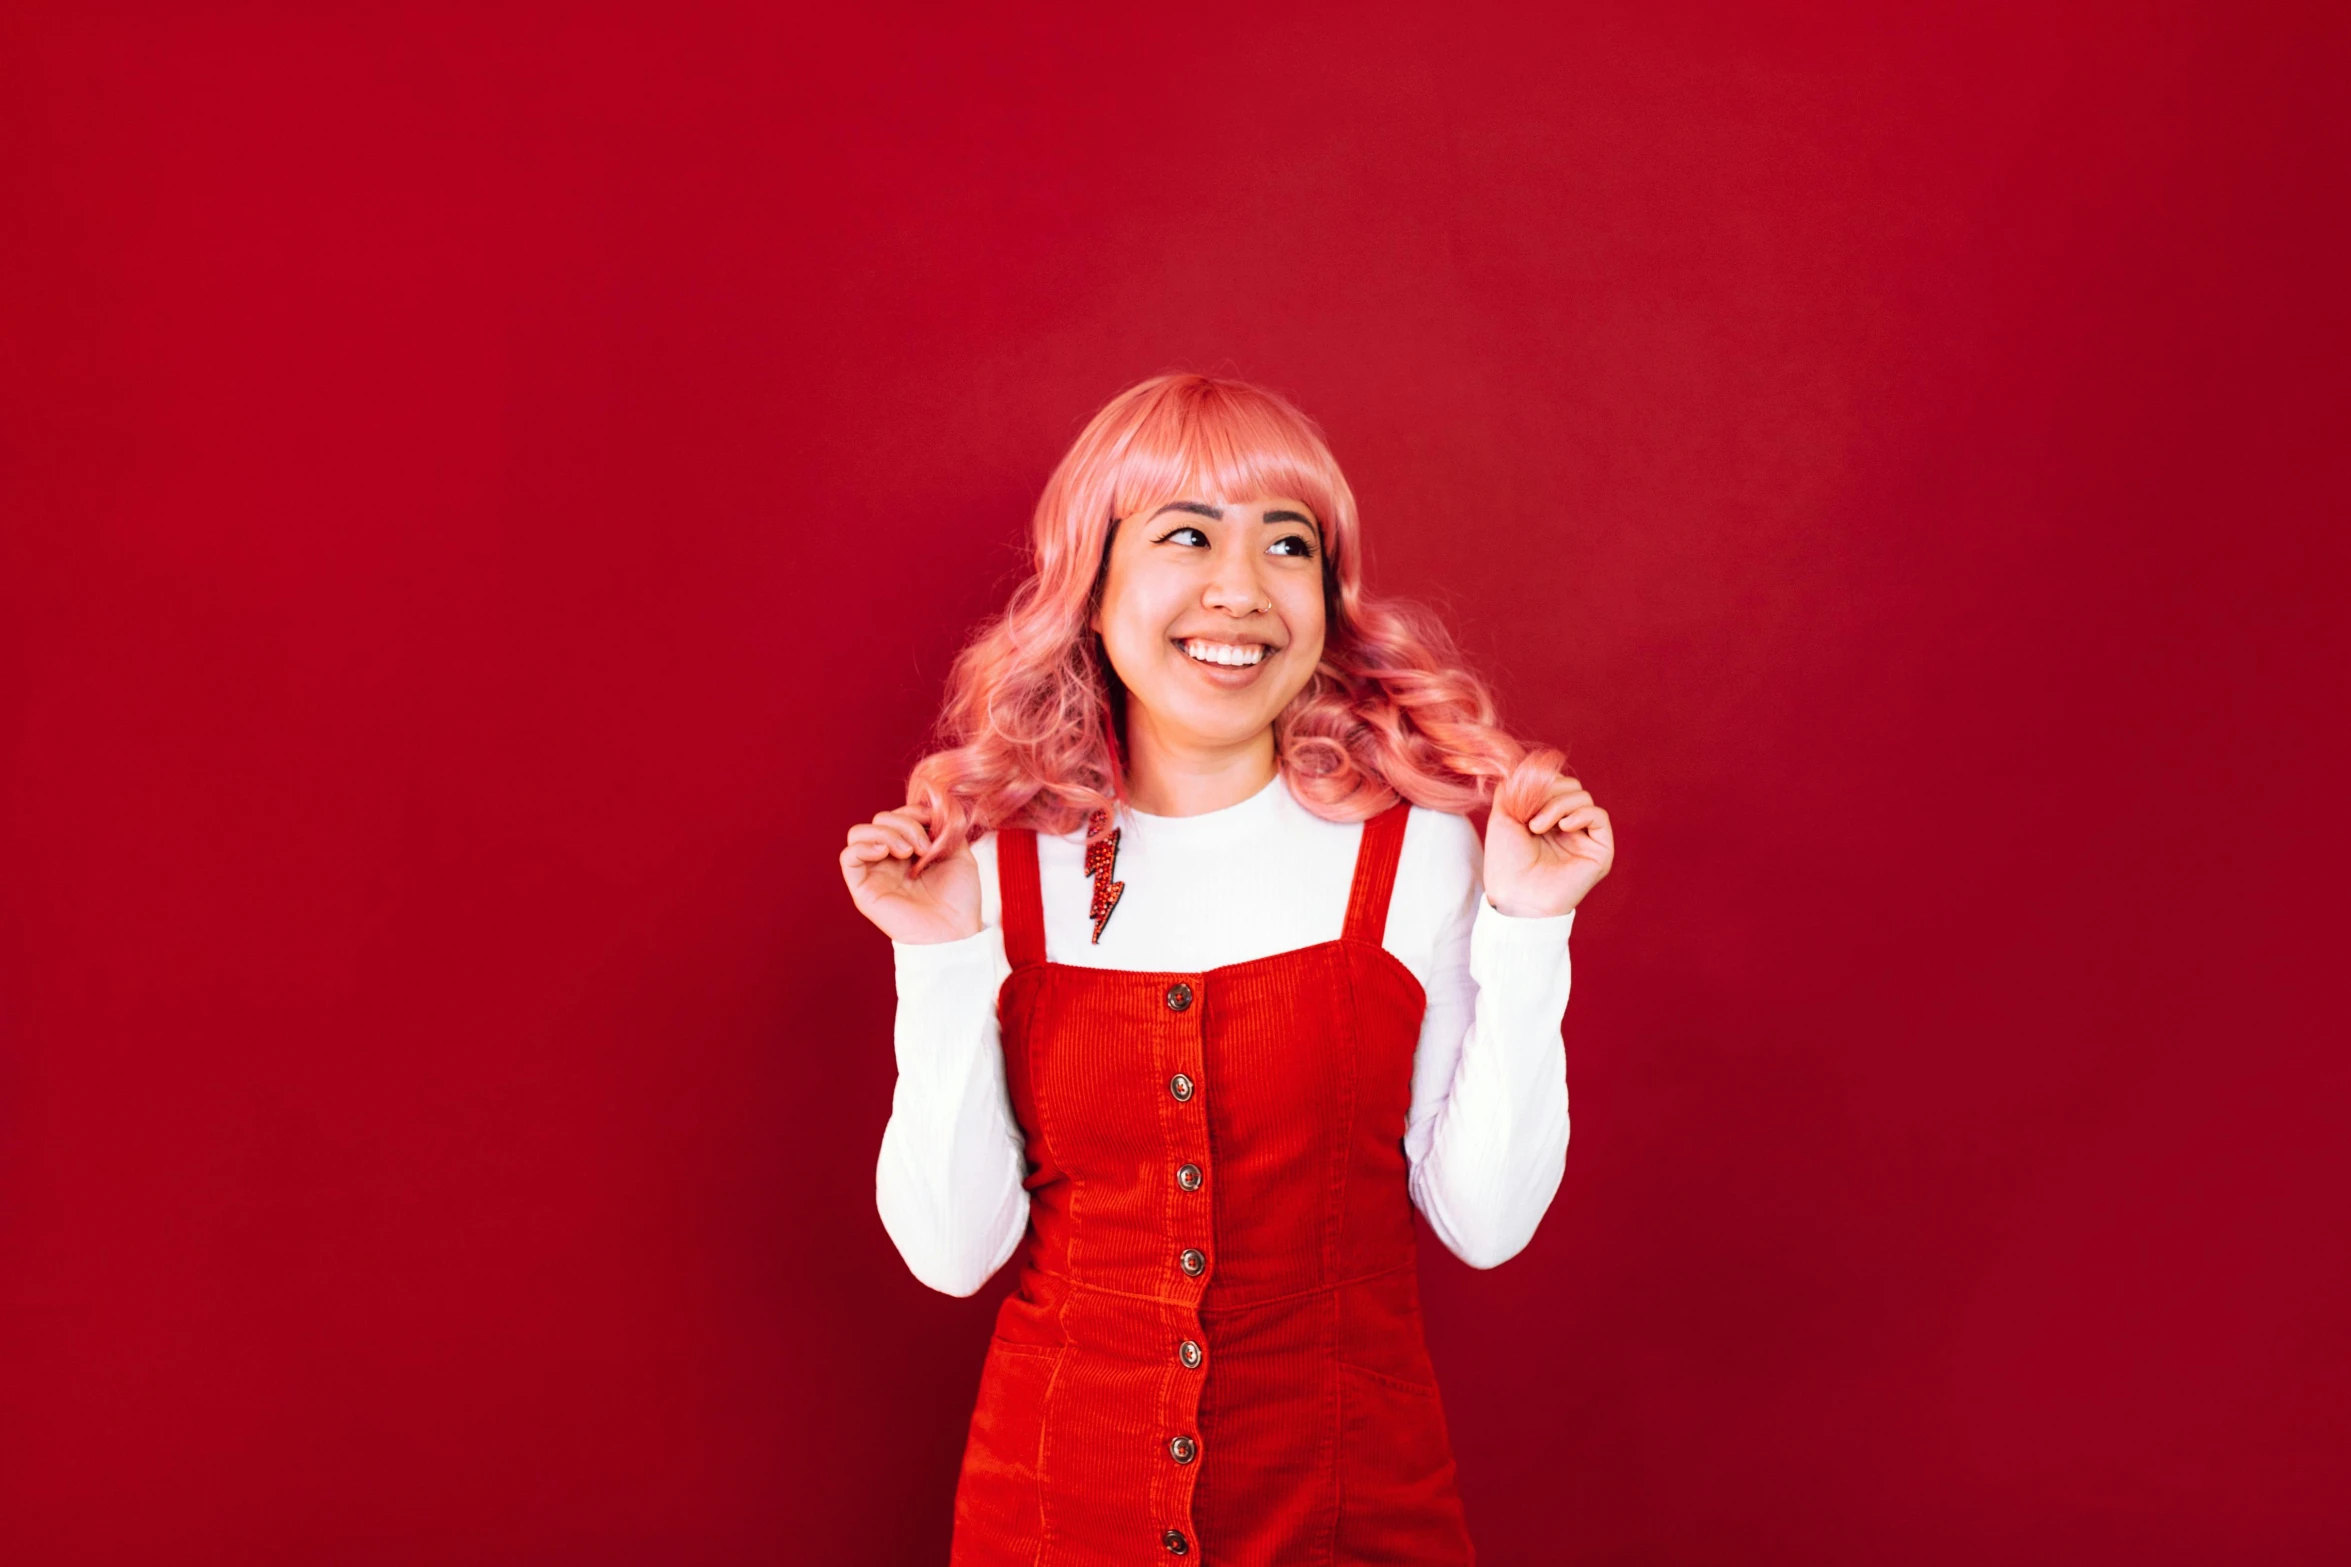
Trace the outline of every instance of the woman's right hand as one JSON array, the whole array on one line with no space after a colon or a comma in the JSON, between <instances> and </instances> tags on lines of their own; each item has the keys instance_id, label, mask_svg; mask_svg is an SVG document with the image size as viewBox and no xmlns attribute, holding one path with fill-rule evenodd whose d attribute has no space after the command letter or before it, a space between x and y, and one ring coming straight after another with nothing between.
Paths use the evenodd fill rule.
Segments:
<instances>
[{"instance_id":1,"label":"woman's right hand","mask_svg":"<svg viewBox=\"0 0 2351 1567\"><path fill-rule=\"evenodd\" d=\"M967 938L982 929L979 871L967 841L952 854L933 861L918 879L909 876L912 859L932 847L922 807L909 806L876 814L871 823L851 826L841 858L844 878L857 909L893 940L913 944L937 943Z\"/></svg>"}]
</instances>

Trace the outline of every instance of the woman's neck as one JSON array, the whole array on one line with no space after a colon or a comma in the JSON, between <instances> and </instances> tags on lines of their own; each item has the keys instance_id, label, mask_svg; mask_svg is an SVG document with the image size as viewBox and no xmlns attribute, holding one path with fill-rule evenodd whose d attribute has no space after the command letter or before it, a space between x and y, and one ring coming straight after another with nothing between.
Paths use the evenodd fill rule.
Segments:
<instances>
[{"instance_id":1,"label":"woman's neck","mask_svg":"<svg viewBox=\"0 0 2351 1567\"><path fill-rule=\"evenodd\" d=\"M1128 798L1135 810L1159 817L1188 817L1223 809L1252 798L1274 779L1278 766L1271 728L1246 745L1226 749L1200 750L1166 747L1139 726L1128 731L1133 740L1129 756Z\"/></svg>"}]
</instances>

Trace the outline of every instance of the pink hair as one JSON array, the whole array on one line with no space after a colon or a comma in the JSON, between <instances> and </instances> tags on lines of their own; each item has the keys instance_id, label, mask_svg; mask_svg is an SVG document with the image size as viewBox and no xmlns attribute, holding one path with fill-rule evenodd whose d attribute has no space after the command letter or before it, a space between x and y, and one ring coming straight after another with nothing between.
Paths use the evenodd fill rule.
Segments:
<instances>
[{"instance_id":1,"label":"pink hair","mask_svg":"<svg viewBox=\"0 0 2351 1567\"><path fill-rule=\"evenodd\" d=\"M1114 522L1175 498L1285 496L1305 500L1321 523L1326 611L1325 647L1314 674L1274 723L1277 760L1293 793L1311 813L1332 821L1362 820L1403 799L1461 814L1494 802L1523 820L1561 770L1562 751L1525 745L1500 728L1489 689L1464 666L1450 636L1434 614L1408 601L1372 599L1362 591L1359 525L1351 491L1316 426L1282 397L1248 382L1174 373L1146 380L1117 395L1086 426L1047 482L1033 518L1030 574L1003 612L972 636L953 664L936 737L947 747L925 756L909 774L908 805L923 809L934 845L916 871L980 833L1008 823L1064 834L1128 799L1116 718L1126 694L1089 625Z\"/></svg>"}]
</instances>

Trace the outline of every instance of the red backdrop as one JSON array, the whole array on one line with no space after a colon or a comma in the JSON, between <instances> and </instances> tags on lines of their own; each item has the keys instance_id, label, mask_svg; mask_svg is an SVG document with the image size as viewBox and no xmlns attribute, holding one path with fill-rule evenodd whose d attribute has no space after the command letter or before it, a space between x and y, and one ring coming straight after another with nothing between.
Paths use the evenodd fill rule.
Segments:
<instances>
[{"instance_id":1,"label":"red backdrop","mask_svg":"<svg viewBox=\"0 0 2351 1567\"><path fill-rule=\"evenodd\" d=\"M874 1214L871 1175L892 1081L890 953L839 883L845 828L900 800L957 641L1009 591L1032 499L1081 418L1136 376L1185 365L1266 379L1323 420L1364 501L1373 583L1448 611L1521 732L1560 743L1618 824L1621 866L1585 907L1567 1032L1576 1129L1562 1193L1526 1254L1476 1274L1423 1237L1428 1316L1474 1526L1492 1563L2301 1562L2348 1548L2345 1323L2351 1314L2340 980L2344 333L2345 30L2325 9L2198 5L1984 15L1364 8L946 9L813 25L777 6L48 6L0 20L0 523L0 1556L12 1563L935 1563L994 1299L930 1294L902 1269Z\"/></svg>"}]
</instances>

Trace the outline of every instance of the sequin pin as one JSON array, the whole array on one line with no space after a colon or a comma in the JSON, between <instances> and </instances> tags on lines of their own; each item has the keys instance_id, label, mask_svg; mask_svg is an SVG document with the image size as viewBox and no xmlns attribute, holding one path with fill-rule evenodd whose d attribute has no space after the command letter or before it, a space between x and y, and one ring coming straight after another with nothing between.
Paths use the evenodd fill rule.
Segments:
<instances>
[{"instance_id":1,"label":"sequin pin","mask_svg":"<svg viewBox=\"0 0 2351 1567\"><path fill-rule=\"evenodd\" d=\"M1105 837L1089 842L1084 867L1094 882L1090 911L1094 924L1092 940L1098 944L1103 930L1123 891L1124 883L1112 880L1121 829L1112 829ZM1098 809L1091 814L1088 824L1089 834L1100 830L1109 817L1107 811Z\"/></svg>"}]
</instances>

